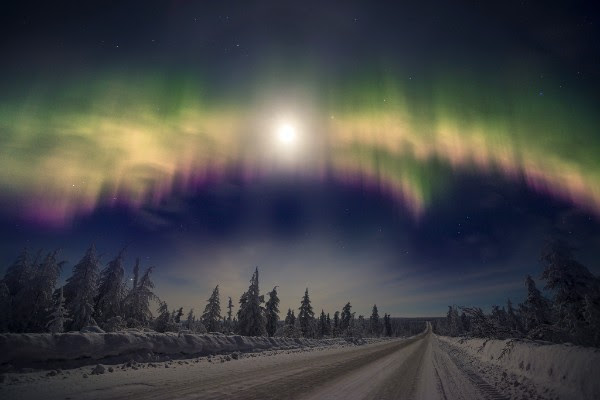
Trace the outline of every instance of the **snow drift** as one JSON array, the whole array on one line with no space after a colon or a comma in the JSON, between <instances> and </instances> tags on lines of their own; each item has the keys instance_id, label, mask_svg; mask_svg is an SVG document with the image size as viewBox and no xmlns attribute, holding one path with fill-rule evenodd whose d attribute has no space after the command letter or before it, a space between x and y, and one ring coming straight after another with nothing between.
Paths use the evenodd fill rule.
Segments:
<instances>
[{"instance_id":1,"label":"snow drift","mask_svg":"<svg viewBox=\"0 0 600 400\"><path fill-rule=\"evenodd\" d=\"M73 332L54 334L0 334L0 364L27 365L39 364L48 361L85 359L98 360L114 356L143 353L147 354L200 356L232 352L245 352L272 349L285 349L322 346L347 343L344 339L322 339L255 337L249 337L236 335L228 336L220 334L166 333L139 331L126 331L109 333Z\"/></svg>"},{"instance_id":2,"label":"snow drift","mask_svg":"<svg viewBox=\"0 0 600 400\"><path fill-rule=\"evenodd\" d=\"M544 387L552 388L564 398L600 399L600 381L598 371L600 363L600 349L561 344L553 344L523 340L502 340L470 339L437 336L439 339L467 353L483 362L494 364L518 376L523 376Z\"/></svg>"}]
</instances>

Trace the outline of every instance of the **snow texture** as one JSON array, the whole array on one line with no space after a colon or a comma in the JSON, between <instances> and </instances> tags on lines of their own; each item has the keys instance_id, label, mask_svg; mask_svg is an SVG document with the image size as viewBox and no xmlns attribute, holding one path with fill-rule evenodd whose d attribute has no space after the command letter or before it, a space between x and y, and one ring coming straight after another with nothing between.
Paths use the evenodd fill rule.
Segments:
<instances>
[{"instance_id":1,"label":"snow texture","mask_svg":"<svg viewBox=\"0 0 600 400\"><path fill-rule=\"evenodd\" d=\"M523 340L506 340L466 339L438 336L438 339L485 363L489 363L498 366L512 374L526 378L539 386L553 389L561 398L582 399L600 399L600 382L598 370L600 363L600 350L596 349L565 344L553 344Z\"/></svg>"},{"instance_id":2,"label":"snow texture","mask_svg":"<svg viewBox=\"0 0 600 400\"><path fill-rule=\"evenodd\" d=\"M0 334L0 364L32 365L55 360L73 360L89 358L91 362L113 356L147 352L166 355L190 355L198 356L234 352L245 352L272 349L287 349L305 347L325 346L338 343L346 343L345 339L325 339L319 340L300 338L247 337L238 335L228 336L219 334L168 333L146 332L130 330L123 332L101 333L86 332L72 332L57 334Z\"/></svg>"}]
</instances>

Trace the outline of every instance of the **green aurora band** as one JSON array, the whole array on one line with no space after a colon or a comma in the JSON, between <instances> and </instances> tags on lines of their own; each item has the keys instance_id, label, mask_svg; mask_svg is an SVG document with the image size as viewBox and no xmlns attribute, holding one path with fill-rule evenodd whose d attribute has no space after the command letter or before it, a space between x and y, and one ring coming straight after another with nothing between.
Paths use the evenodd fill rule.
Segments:
<instances>
[{"instance_id":1,"label":"green aurora band","mask_svg":"<svg viewBox=\"0 0 600 400\"><path fill-rule=\"evenodd\" d=\"M325 80L309 76L295 77L286 82L284 74L254 80L240 86L223 88L188 73L157 73L135 74L105 72L100 76L21 80L5 84L0 103L0 191L16 206L8 211L32 220L60 225L104 205L119 203L134 207L157 206L167 196L238 171L249 181L273 174L286 173L320 177L329 176L344 182L362 182L395 194L416 217L444 193L453 172L499 173L509 178L524 179L533 188L567 200L600 214L600 144L598 116L585 90L567 89L547 78L543 95L535 85L510 78L487 82L464 73L431 74L430 78L413 79L407 74L362 73L352 77ZM275 124L280 117L291 118L298 127L298 143L292 148L282 148L274 139Z\"/></svg>"}]
</instances>

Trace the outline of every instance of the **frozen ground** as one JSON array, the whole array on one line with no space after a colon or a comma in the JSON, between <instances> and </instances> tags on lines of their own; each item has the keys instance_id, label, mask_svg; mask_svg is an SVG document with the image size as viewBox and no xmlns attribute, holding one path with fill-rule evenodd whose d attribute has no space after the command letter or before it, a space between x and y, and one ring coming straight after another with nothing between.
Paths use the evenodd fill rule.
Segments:
<instances>
[{"instance_id":1,"label":"frozen ground","mask_svg":"<svg viewBox=\"0 0 600 400\"><path fill-rule=\"evenodd\" d=\"M0 370L8 365L18 368L67 368L89 364L104 363L112 364L131 360L152 362L175 358L186 358L236 352L244 352L280 349L288 349L349 344L347 340L341 338L331 339L322 339L251 337L237 335L178 333L162 333L131 330L130 331L109 333L88 333L74 332L59 334L0 334Z\"/></svg>"},{"instance_id":2,"label":"frozen ground","mask_svg":"<svg viewBox=\"0 0 600 400\"><path fill-rule=\"evenodd\" d=\"M500 341L490 341L481 349L481 343L473 340L461 342L454 339L436 337L429 330L413 338L379 342L358 346L340 343L322 347L264 351L259 353L239 353L174 361L147 363L128 363L94 368L90 366L64 371L43 371L24 373L5 373L0 388L0 398L5 399L275 399L503 399L544 399L548 398L583 399L598 399L597 382L588 381L589 376L597 378L597 372L584 370L590 361L598 364L598 353L592 350L566 346L555 348L522 342L523 348ZM533 370L534 358L540 366L553 361L541 355L565 357L558 349L574 349L566 367L574 374L585 374L578 378L565 378L561 384L539 376L541 368ZM507 358L518 353L530 361L529 375L520 372L518 359ZM497 361L503 349L507 349L502 357Z\"/></svg>"},{"instance_id":3,"label":"frozen ground","mask_svg":"<svg viewBox=\"0 0 600 400\"><path fill-rule=\"evenodd\" d=\"M562 345L520 340L504 340L464 339L441 337L439 341L441 345L446 347L450 355L459 355L469 363L480 365L480 373L492 381L510 382L518 388L521 383L525 383L546 394L550 393L556 397L568 399L600 399L600 350L570 345Z\"/></svg>"}]
</instances>

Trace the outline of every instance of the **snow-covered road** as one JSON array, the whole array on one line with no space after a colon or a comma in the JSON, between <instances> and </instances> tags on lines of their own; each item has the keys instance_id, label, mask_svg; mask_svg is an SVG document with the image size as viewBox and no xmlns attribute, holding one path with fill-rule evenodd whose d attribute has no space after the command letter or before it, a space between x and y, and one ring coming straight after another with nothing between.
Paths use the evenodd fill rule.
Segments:
<instances>
[{"instance_id":1,"label":"snow-covered road","mask_svg":"<svg viewBox=\"0 0 600 400\"><path fill-rule=\"evenodd\" d=\"M245 399L470 399L545 398L552 395L540 396L534 385L521 380L517 385L502 371L479 363L433 335L429 326L424 334L408 339L387 341L358 347L322 348L309 351L286 351L262 355L245 355L238 360L227 360L222 356L200 359L124 367L116 366L113 371L98 375L90 375L90 367L60 373L49 377L32 374L29 380L25 376L10 384L2 384L0 395L3 399Z\"/></svg>"}]
</instances>

